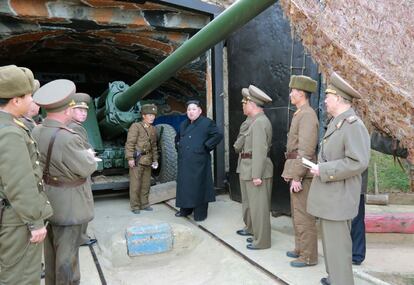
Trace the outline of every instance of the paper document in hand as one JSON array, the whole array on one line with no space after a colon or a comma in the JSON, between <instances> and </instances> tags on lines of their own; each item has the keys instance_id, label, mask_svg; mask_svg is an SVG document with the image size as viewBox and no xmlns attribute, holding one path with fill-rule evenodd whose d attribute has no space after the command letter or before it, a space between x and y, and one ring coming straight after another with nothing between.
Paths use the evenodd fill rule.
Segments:
<instances>
[{"instance_id":1,"label":"paper document in hand","mask_svg":"<svg viewBox=\"0 0 414 285\"><path fill-rule=\"evenodd\" d=\"M102 159L98 157L94 157L95 161L99 162L103 160Z\"/></svg>"},{"instance_id":2,"label":"paper document in hand","mask_svg":"<svg viewBox=\"0 0 414 285\"><path fill-rule=\"evenodd\" d=\"M302 158L302 163L305 167L310 168L316 168L317 165L311 161L303 157Z\"/></svg>"}]
</instances>

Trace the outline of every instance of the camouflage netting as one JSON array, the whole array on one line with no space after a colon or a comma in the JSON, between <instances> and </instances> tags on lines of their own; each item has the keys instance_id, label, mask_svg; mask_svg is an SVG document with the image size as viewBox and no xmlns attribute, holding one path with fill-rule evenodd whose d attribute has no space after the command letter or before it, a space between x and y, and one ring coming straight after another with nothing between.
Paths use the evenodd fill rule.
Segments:
<instances>
[{"instance_id":1,"label":"camouflage netting","mask_svg":"<svg viewBox=\"0 0 414 285\"><path fill-rule=\"evenodd\" d=\"M383 133L399 139L403 145L410 149L411 157L414 158L414 25L413 17L414 13L413 1L393 0L382 1L360 0L335 1L330 0L281 0L280 3L285 13L289 18L295 34L299 35L306 47L320 66L322 74L326 75L335 70L342 76L362 94L363 98L357 105L358 112L377 129Z\"/></svg>"}]
</instances>

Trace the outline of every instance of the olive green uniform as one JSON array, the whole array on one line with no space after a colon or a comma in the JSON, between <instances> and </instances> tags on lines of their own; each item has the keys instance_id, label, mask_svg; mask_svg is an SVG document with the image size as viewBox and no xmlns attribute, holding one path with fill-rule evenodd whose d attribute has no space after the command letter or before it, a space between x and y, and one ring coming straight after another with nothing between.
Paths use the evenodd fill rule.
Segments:
<instances>
[{"instance_id":1,"label":"olive green uniform","mask_svg":"<svg viewBox=\"0 0 414 285\"><path fill-rule=\"evenodd\" d=\"M0 198L7 200L0 226L0 284L40 284L42 243L35 244L29 242L31 235L30 231L44 227L44 220L52 215L52 208L43 189L42 178L42 170L39 163L39 154L36 143L27 128L19 121L10 114L0 111Z\"/></svg>"},{"instance_id":2,"label":"olive green uniform","mask_svg":"<svg viewBox=\"0 0 414 285\"><path fill-rule=\"evenodd\" d=\"M295 232L295 251L299 256L299 260L309 264L317 264L317 233L315 217L306 212L306 207L307 199L312 177L313 177L309 170L302 165L301 158L303 157L316 162L315 152L318 140L318 120L314 110L307 103L298 109L294 114L288 135L286 154L286 159L282 176L283 178L302 182L302 190L296 193L292 191L290 195L291 201L291 207L293 224Z\"/></svg>"},{"instance_id":3,"label":"olive green uniform","mask_svg":"<svg viewBox=\"0 0 414 285\"><path fill-rule=\"evenodd\" d=\"M361 184L361 174L368 166L370 155L370 138L368 132L363 123L355 114L354 110L352 108L336 116L329 124L320 146L320 150L318 155L319 175L314 177L308 197L307 210L310 214L320 218L321 222L324 249L325 265L332 285L350 285L354 284L352 269L352 242L350 234L351 226L351 220L358 214Z\"/></svg>"},{"instance_id":4,"label":"olive green uniform","mask_svg":"<svg viewBox=\"0 0 414 285\"><path fill-rule=\"evenodd\" d=\"M130 204L131 210L136 210L145 209L149 204L148 199L151 180L151 164L158 161L157 138L156 128L142 121L137 123L132 124L129 129L125 146L125 156L127 160L132 160L135 151L141 151L141 156L136 166L129 169L130 181Z\"/></svg>"},{"instance_id":5,"label":"olive green uniform","mask_svg":"<svg viewBox=\"0 0 414 285\"><path fill-rule=\"evenodd\" d=\"M94 215L93 206L93 199L90 184L86 180L96 169L97 165L93 154L85 148L83 139L75 132L59 122L46 118L44 122L33 129L33 136L38 142L41 155L41 165L44 167L51 138L58 129L50 159L49 174L51 182L45 183L46 193L55 211L53 216L51 217L45 244L46 285L59 284L79 284L80 280L79 263L79 247L81 243L82 225L92 220Z\"/></svg>"},{"instance_id":6,"label":"olive green uniform","mask_svg":"<svg viewBox=\"0 0 414 285\"><path fill-rule=\"evenodd\" d=\"M242 210L242 214L243 220L245 224L244 230L249 233L253 233L252 227L250 211L248 203L246 190L245 185L240 179L239 181L241 189ZM252 121L251 117L247 117L240 127L239 133L235 142L233 146L236 153L241 153L244 145L245 139ZM235 173L240 173L238 168L240 164L241 156L239 156L238 161L238 165Z\"/></svg>"},{"instance_id":7,"label":"olive green uniform","mask_svg":"<svg viewBox=\"0 0 414 285\"><path fill-rule=\"evenodd\" d=\"M85 128L84 128L82 124L74 120L72 120L67 126L81 136L82 140L83 140L84 146L86 149L90 149L91 145L89 144L87 132ZM82 223L82 231L81 244L85 244L85 243L89 242L90 238L87 233L87 231L88 223L84 223L83 225ZM91 183L90 179L89 177L87 183Z\"/></svg>"},{"instance_id":8,"label":"olive green uniform","mask_svg":"<svg viewBox=\"0 0 414 285\"><path fill-rule=\"evenodd\" d=\"M19 118L23 123L29 131L32 131L35 126L37 125L35 121L31 118L24 116L23 116Z\"/></svg>"},{"instance_id":9,"label":"olive green uniform","mask_svg":"<svg viewBox=\"0 0 414 285\"><path fill-rule=\"evenodd\" d=\"M243 146L239 156L237 171L239 174L240 184L242 192L246 193L247 207L246 214L250 213L251 224L253 237L253 247L262 249L271 247L270 203L271 199L271 192L273 172L273 165L268 155L271 146L272 134L272 127L270 121L263 112L262 112L251 118L251 123L246 132ZM258 178L262 179L262 184L258 186L253 185L253 178ZM245 221L249 220L248 216Z\"/></svg>"}]
</instances>

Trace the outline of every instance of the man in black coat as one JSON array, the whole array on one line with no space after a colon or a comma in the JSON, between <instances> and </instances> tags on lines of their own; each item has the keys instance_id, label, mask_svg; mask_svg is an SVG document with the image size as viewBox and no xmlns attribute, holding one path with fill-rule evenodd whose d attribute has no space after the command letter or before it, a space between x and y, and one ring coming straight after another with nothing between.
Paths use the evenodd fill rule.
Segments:
<instances>
[{"instance_id":1,"label":"man in black coat","mask_svg":"<svg viewBox=\"0 0 414 285\"><path fill-rule=\"evenodd\" d=\"M223 135L219 131L214 121L201 115L202 111L199 101L193 100L187 102L187 119L181 123L177 140L178 160L176 206L181 208L175 215L179 217L189 216L194 210L194 220L199 221L206 219L207 215L208 203L215 201L215 195L211 167L211 158L210 153L222 139Z\"/></svg>"}]
</instances>

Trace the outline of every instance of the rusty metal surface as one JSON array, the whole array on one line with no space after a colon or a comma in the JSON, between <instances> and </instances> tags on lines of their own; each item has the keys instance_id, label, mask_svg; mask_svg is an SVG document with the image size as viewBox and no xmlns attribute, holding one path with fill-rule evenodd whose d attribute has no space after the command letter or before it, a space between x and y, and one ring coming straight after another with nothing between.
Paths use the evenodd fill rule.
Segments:
<instances>
[{"instance_id":1,"label":"rusty metal surface","mask_svg":"<svg viewBox=\"0 0 414 285\"><path fill-rule=\"evenodd\" d=\"M141 4L137 1L89 0L47 1L43 0L35 1L12 0L8 1L0 1L0 65L11 64L18 64L32 68L45 83L51 74L72 75L78 85L85 91L96 95L97 90L104 91L109 81L120 80L132 83L169 55L185 41L210 21L208 16L191 12L187 10L181 10L176 7L147 2ZM166 82L158 92L163 94L174 93L182 100L188 96L203 96L206 92L206 56L202 55L184 68L172 79ZM72 74L82 74L77 76Z\"/></svg>"}]
</instances>

